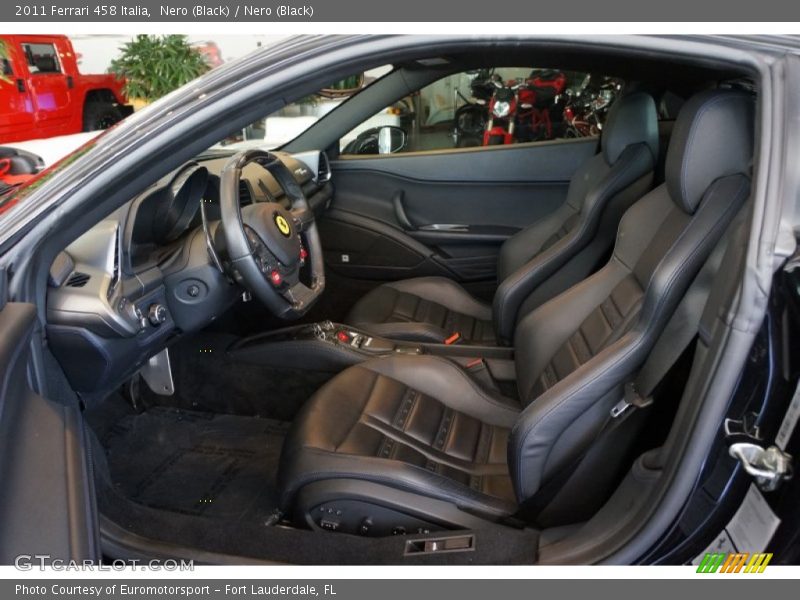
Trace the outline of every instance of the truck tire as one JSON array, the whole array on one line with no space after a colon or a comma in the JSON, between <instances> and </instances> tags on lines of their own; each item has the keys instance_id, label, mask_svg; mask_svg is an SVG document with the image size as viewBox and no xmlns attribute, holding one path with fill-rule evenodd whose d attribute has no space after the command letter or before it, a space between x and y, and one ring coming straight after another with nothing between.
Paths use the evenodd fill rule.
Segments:
<instances>
[{"instance_id":1,"label":"truck tire","mask_svg":"<svg viewBox=\"0 0 800 600\"><path fill-rule=\"evenodd\" d=\"M84 106L83 121L83 131L87 132L106 129L123 119L121 112L116 105L107 102L91 101Z\"/></svg>"}]
</instances>

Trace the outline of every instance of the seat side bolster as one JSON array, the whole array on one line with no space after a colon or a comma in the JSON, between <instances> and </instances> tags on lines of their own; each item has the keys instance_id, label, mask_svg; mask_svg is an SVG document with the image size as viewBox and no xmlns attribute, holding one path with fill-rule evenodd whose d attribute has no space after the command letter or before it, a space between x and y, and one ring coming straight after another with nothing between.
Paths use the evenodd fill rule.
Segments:
<instances>
[{"instance_id":1,"label":"seat side bolster","mask_svg":"<svg viewBox=\"0 0 800 600\"><path fill-rule=\"evenodd\" d=\"M501 247L498 255L497 278L500 283L512 275L540 253L551 239L558 236L560 230L564 223L576 217L580 209L580 205L572 206L578 201L571 199L569 195L561 205L535 222L527 226L506 240ZM606 164L595 157L594 161L601 162L601 167ZM577 192L572 192L572 196L577 195Z\"/></svg>"},{"instance_id":2,"label":"seat side bolster","mask_svg":"<svg viewBox=\"0 0 800 600\"><path fill-rule=\"evenodd\" d=\"M493 301L493 315L498 339L508 343L512 339L520 308L527 297L542 283L591 242L598 229L603 212L613 198L654 170L653 156L647 144L640 143L627 147L616 162L587 194L577 223L565 236L520 267L501 282Z\"/></svg>"},{"instance_id":3,"label":"seat side bolster","mask_svg":"<svg viewBox=\"0 0 800 600\"><path fill-rule=\"evenodd\" d=\"M443 277L420 277L384 284L385 286L401 292L414 295L428 301L438 303L453 311L464 314L482 320L492 320L491 307L475 298L460 285L453 280Z\"/></svg>"},{"instance_id":4,"label":"seat side bolster","mask_svg":"<svg viewBox=\"0 0 800 600\"><path fill-rule=\"evenodd\" d=\"M297 492L304 486L315 481L338 480L345 478L366 480L390 487L448 501L459 507L485 516L499 519L513 513L517 506L512 502L484 494L426 469L398 461L387 461L379 458L335 453L311 447L297 447L288 455L284 457L284 465L281 504L288 511Z\"/></svg>"},{"instance_id":5,"label":"seat side bolster","mask_svg":"<svg viewBox=\"0 0 800 600\"><path fill-rule=\"evenodd\" d=\"M631 331L541 395L525 409L512 431L509 443L509 467L518 500L522 502L532 497L549 477L568 460L576 456L604 420L590 418L594 431L587 431L580 427L575 431L567 431L585 414L594 409L597 403L611 396L610 403L616 402L619 398L612 393L633 374L643 359L648 349L639 331ZM571 455L555 457L554 452L559 445L568 449ZM576 438L567 440L560 439L566 434ZM606 412L611 407L603 405L599 411Z\"/></svg>"},{"instance_id":6,"label":"seat side bolster","mask_svg":"<svg viewBox=\"0 0 800 600\"><path fill-rule=\"evenodd\" d=\"M410 356L404 355L385 358L378 358L362 363L361 367L394 379L417 391L434 398L448 407L482 421L487 424L511 429L520 415L520 406L516 401L496 394L479 386L462 368L445 358L434 356Z\"/></svg>"}]
</instances>

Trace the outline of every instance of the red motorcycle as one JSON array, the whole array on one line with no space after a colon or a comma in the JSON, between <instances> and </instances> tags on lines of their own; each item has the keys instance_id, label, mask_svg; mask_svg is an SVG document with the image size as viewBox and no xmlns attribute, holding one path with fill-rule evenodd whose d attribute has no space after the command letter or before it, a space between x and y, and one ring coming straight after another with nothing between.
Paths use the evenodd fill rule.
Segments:
<instances>
[{"instance_id":1,"label":"red motorcycle","mask_svg":"<svg viewBox=\"0 0 800 600\"><path fill-rule=\"evenodd\" d=\"M563 112L553 110L560 96L566 88L567 79L563 72L551 70L534 70L527 80L510 81L505 83L497 79L493 80L495 91L489 103L489 117L483 139L483 145L496 145L554 139L554 114L559 117Z\"/></svg>"},{"instance_id":2,"label":"red motorcycle","mask_svg":"<svg viewBox=\"0 0 800 600\"><path fill-rule=\"evenodd\" d=\"M564 137L582 137L599 135L602 130L609 108L619 94L622 87L622 82L613 78L601 78L597 82L588 74L577 91L568 91L566 95L568 99L563 112L565 127Z\"/></svg>"}]
</instances>

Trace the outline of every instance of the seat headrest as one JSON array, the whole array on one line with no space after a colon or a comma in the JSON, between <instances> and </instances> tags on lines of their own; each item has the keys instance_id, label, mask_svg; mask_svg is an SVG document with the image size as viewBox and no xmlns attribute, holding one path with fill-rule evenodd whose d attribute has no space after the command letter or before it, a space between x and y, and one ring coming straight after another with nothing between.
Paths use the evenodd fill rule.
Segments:
<instances>
[{"instance_id":1,"label":"seat headrest","mask_svg":"<svg viewBox=\"0 0 800 600\"><path fill-rule=\"evenodd\" d=\"M692 214L700 203L708 187L717 179L736 174L749 174L753 150L754 110L754 99L750 93L734 90L713 90L696 94L682 107L675 124L667 153L665 172L667 189L673 200L686 212Z\"/></svg>"},{"instance_id":2,"label":"seat headrest","mask_svg":"<svg viewBox=\"0 0 800 600\"><path fill-rule=\"evenodd\" d=\"M655 161L658 155L658 125L656 107L654 100L650 95L644 92L638 92L620 97L610 108L601 139L601 147L607 164L614 164L627 146L643 143L648 145Z\"/></svg>"}]
</instances>

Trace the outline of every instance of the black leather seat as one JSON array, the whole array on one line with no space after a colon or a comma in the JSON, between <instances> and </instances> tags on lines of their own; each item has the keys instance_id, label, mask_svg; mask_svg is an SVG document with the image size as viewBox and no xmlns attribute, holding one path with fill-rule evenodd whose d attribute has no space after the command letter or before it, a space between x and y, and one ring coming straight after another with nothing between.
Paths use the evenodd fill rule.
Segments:
<instances>
[{"instance_id":1,"label":"black leather seat","mask_svg":"<svg viewBox=\"0 0 800 600\"><path fill-rule=\"evenodd\" d=\"M457 283L442 277L424 277L388 283L377 287L356 303L345 321L349 324L389 338L435 342L440 342L455 332L460 333L463 340L481 344L511 343L516 323L525 314L587 276L598 266L611 248L619 220L626 209L651 188L658 151L658 125L655 105L649 94L638 92L621 98L611 109L601 141L601 151L575 172L564 204L550 215L507 240L500 250L497 269L499 285L491 307L476 299Z\"/></svg>"},{"instance_id":2,"label":"black leather seat","mask_svg":"<svg viewBox=\"0 0 800 600\"><path fill-rule=\"evenodd\" d=\"M587 518L604 501L603 488L610 486L623 449L612 444L604 455L586 451L624 393L623 385L634 377L696 273L749 195L754 116L752 96L740 91L722 90L701 93L687 102L677 121L667 156L666 181L631 207L621 220L611 260L598 272L531 312L517 326L515 355L518 395L509 399L479 384L465 369L445 358L428 355L372 359L342 372L320 389L301 411L284 446L280 474L283 507L312 526L366 534L476 526L476 520L535 519L541 526L573 522Z\"/></svg>"}]
</instances>

